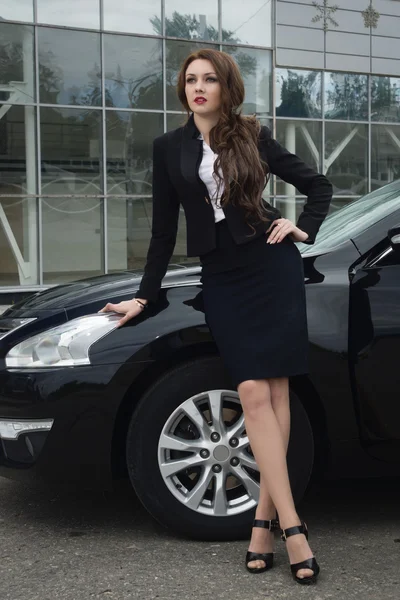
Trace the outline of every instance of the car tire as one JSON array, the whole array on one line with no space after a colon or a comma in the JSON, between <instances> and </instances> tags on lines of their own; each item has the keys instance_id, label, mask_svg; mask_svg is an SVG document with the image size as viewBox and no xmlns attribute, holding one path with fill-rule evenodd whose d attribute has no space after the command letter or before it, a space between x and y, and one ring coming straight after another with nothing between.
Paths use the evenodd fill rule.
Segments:
<instances>
[{"instance_id":1,"label":"car tire","mask_svg":"<svg viewBox=\"0 0 400 600\"><path fill-rule=\"evenodd\" d=\"M173 414L186 400L209 390L234 390L227 374L219 358L214 356L200 358L180 365L166 373L149 388L139 402L132 415L127 434L126 447L127 466L130 480L139 499L150 514L162 525L188 537L201 540L229 540L249 538L255 508L227 516L216 516L202 513L187 507L171 493L161 473L159 459L159 440L164 427ZM296 503L302 498L309 482L313 466L314 452L314 444L311 426L306 412L297 396L291 391L290 395L291 409L291 432L287 457L289 474L294 498Z\"/></svg>"}]
</instances>

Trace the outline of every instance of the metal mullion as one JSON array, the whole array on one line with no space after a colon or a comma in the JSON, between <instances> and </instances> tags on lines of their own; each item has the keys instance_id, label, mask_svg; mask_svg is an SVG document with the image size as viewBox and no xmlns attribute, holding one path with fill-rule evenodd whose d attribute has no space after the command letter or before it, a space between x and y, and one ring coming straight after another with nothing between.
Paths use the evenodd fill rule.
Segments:
<instances>
[{"instance_id":1,"label":"metal mullion","mask_svg":"<svg viewBox=\"0 0 400 600\"><path fill-rule=\"evenodd\" d=\"M97 33L101 32L99 28L92 28L79 26L75 25L76 26L68 25L61 25L54 23L44 23L36 21L36 23L39 27L43 28L58 29L62 30L79 31L93 33Z\"/></svg>"},{"instance_id":2,"label":"metal mullion","mask_svg":"<svg viewBox=\"0 0 400 600\"><path fill-rule=\"evenodd\" d=\"M100 31L103 31L104 27L104 9L103 0L99 0L100 19L99 20L100 27Z\"/></svg>"},{"instance_id":3,"label":"metal mullion","mask_svg":"<svg viewBox=\"0 0 400 600\"><path fill-rule=\"evenodd\" d=\"M31 199L40 198L54 199L61 198L84 198L86 199L91 198L96 199L100 199L104 198L104 194L43 194L45 193L37 194L14 194L8 193L6 194L0 194L0 198L3 197L10 198L8 197L15 198L33 198ZM115 195L120 198L120 195Z\"/></svg>"},{"instance_id":4,"label":"metal mullion","mask_svg":"<svg viewBox=\"0 0 400 600\"><path fill-rule=\"evenodd\" d=\"M44 108L58 108L75 110L76 109L94 110L101 111L102 107L97 106L93 105L84 105L74 104L76 105L68 104L55 104L41 103L41 107Z\"/></svg>"},{"instance_id":5,"label":"metal mullion","mask_svg":"<svg viewBox=\"0 0 400 600\"><path fill-rule=\"evenodd\" d=\"M305 122L303 121L318 122L322 122L322 118L321 117L317 118L307 117L294 117L276 116L276 121L282 120L284 121L288 121L288 120L292 121ZM348 121L343 121L346 122Z\"/></svg>"},{"instance_id":6,"label":"metal mullion","mask_svg":"<svg viewBox=\"0 0 400 600\"><path fill-rule=\"evenodd\" d=\"M19 103L18 102L0 101L0 106L6 105L23 107L25 106L29 106L34 107L38 104L37 103L36 101ZM35 85L35 89L36 91L36 87Z\"/></svg>"},{"instance_id":7,"label":"metal mullion","mask_svg":"<svg viewBox=\"0 0 400 600\"><path fill-rule=\"evenodd\" d=\"M165 22L165 0L161 0L161 19L162 49L162 66L163 84L162 88L163 98L163 127L165 133L167 130L167 102L166 79L166 42L165 33L166 29Z\"/></svg>"},{"instance_id":8,"label":"metal mullion","mask_svg":"<svg viewBox=\"0 0 400 600\"><path fill-rule=\"evenodd\" d=\"M219 49L222 50L222 46L223 42L222 37L222 4L223 0L218 0L218 37Z\"/></svg>"},{"instance_id":9,"label":"metal mullion","mask_svg":"<svg viewBox=\"0 0 400 600\"><path fill-rule=\"evenodd\" d=\"M40 98L39 63L38 34L38 28L34 24L34 59L35 81L35 94L36 106L35 111L36 121L35 125L36 129L36 161L37 165L36 174L37 179L36 184L37 197L36 202L38 228L37 232L38 236L38 259L39 285L43 285L43 229L42 218L43 214L42 207L42 199L41 195L42 191L41 172L41 113L39 103ZM37 4L34 0L34 21L36 24L37 18Z\"/></svg>"},{"instance_id":10,"label":"metal mullion","mask_svg":"<svg viewBox=\"0 0 400 600\"><path fill-rule=\"evenodd\" d=\"M325 69L321 71L321 98L322 132L321 131L322 136L321 143L322 143L321 156L321 166L320 164L321 173L325 175L325 161L326 151L325 147L326 139L325 125L326 121L325 116L325 73L326 73ZM324 49L324 67L326 61L325 57L326 53Z\"/></svg>"},{"instance_id":11,"label":"metal mullion","mask_svg":"<svg viewBox=\"0 0 400 600\"><path fill-rule=\"evenodd\" d=\"M102 184L104 197L102 199L103 235L102 260L103 273L108 274L108 210L107 187L107 153L106 134L107 114L105 104L105 71L104 48L104 34L101 30L100 35L100 53L101 75L101 93L102 97L101 118L101 129L102 167ZM103 0L100 0L99 6L100 12L100 31L103 27L103 16L104 10Z\"/></svg>"},{"instance_id":12,"label":"metal mullion","mask_svg":"<svg viewBox=\"0 0 400 600\"><path fill-rule=\"evenodd\" d=\"M278 40L277 31L277 2L273 2L272 4L271 15L272 20L271 29L271 44L272 48L276 53L277 47L277 38Z\"/></svg>"},{"instance_id":13,"label":"metal mullion","mask_svg":"<svg viewBox=\"0 0 400 600\"><path fill-rule=\"evenodd\" d=\"M108 107L107 109L108 111L125 112L149 113L152 113L159 114L163 113L163 109L144 109L134 108L134 109L123 107ZM80 105L78 106L82 106L84 105Z\"/></svg>"},{"instance_id":14,"label":"metal mullion","mask_svg":"<svg viewBox=\"0 0 400 600\"><path fill-rule=\"evenodd\" d=\"M272 91L272 133L274 139L276 139L277 126L276 107L276 102L277 98L276 93L276 83L277 61L277 25L276 10L274 9L273 17L274 21L272 29L273 31L273 40L271 40L273 44L272 55L271 67ZM271 191L273 199L272 205L276 208L276 200L277 196L276 192L277 188L277 179L275 175L273 175L271 185Z\"/></svg>"},{"instance_id":15,"label":"metal mullion","mask_svg":"<svg viewBox=\"0 0 400 600\"><path fill-rule=\"evenodd\" d=\"M367 120L362 120L344 119L325 119L327 122L332 123L341 123L357 125L363 124L363 125L367 124L368 126L369 121Z\"/></svg>"},{"instance_id":16,"label":"metal mullion","mask_svg":"<svg viewBox=\"0 0 400 600\"><path fill-rule=\"evenodd\" d=\"M372 184L372 134L371 115L372 89L372 77L370 74L368 77L368 117L369 121L368 126L368 192L371 192Z\"/></svg>"}]
</instances>

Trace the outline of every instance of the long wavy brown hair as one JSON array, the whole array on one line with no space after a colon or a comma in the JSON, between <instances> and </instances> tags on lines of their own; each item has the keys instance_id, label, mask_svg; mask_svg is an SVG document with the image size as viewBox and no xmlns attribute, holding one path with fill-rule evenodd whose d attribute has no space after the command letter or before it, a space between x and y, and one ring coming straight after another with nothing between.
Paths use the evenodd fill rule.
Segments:
<instances>
[{"instance_id":1,"label":"long wavy brown hair","mask_svg":"<svg viewBox=\"0 0 400 600\"><path fill-rule=\"evenodd\" d=\"M177 91L179 99L189 115L191 111L185 94L186 73L189 66L195 59L206 59L212 63L221 87L221 100L220 117L217 124L210 130L210 147L219 155L214 164L214 173L221 186L220 168L223 176L224 190L221 199L221 207L226 206L230 202L244 207L246 221L259 222L269 220L266 209L262 202L262 194L269 177L269 167L260 157L257 143L261 126L255 116L243 116L241 106L244 100L245 94L244 82L237 64L231 56L224 52L212 49L200 49L191 53L185 60L181 67L178 77Z\"/></svg>"}]
</instances>

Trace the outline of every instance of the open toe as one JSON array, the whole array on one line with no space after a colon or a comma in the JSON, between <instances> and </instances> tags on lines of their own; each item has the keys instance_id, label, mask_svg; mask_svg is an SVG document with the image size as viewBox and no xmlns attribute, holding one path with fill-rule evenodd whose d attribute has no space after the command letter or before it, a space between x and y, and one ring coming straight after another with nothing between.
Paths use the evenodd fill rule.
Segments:
<instances>
[{"instance_id":1,"label":"open toe","mask_svg":"<svg viewBox=\"0 0 400 600\"><path fill-rule=\"evenodd\" d=\"M272 568L273 564L273 553L260 553L248 551L246 555L246 568L250 573L255 574L262 573ZM277 519L267 520L263 520L255 519L252 527L259 527L267 529L272 532L276 531L279 527L279 523Z\"/></svg>"},{"instance_id":2,"label":"open toe","mask_svg":"<svg viewBox=\"0 0 400 600\"><path fill-rule=\"evenodd\" d=\"M292 575L296 582L300 584L308 584L315 583L320 572L320 568L314 556L307 559L290 565ZM281 531L281 539L286 542L287 538L296 535L303 534L308 541L308 530L305 522L301 521L301 526L294 526Z\"/></svg>"}]
</instances>

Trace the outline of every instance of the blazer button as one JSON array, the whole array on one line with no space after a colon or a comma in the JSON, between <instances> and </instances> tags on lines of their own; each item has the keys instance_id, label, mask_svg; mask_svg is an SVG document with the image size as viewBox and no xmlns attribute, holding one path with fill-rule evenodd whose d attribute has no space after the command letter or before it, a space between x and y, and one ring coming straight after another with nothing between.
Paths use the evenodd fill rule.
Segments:
<instances>
[{"instance_id":1,"label":"blazer button","mask_svg":"<svg viewBox=\"0 0 400 600\"><path fill-rule=\"evenodd\" d=\"M209 201L207 197L204 197L205 201L209 204Z\"/></svg>"}]
</instances>

